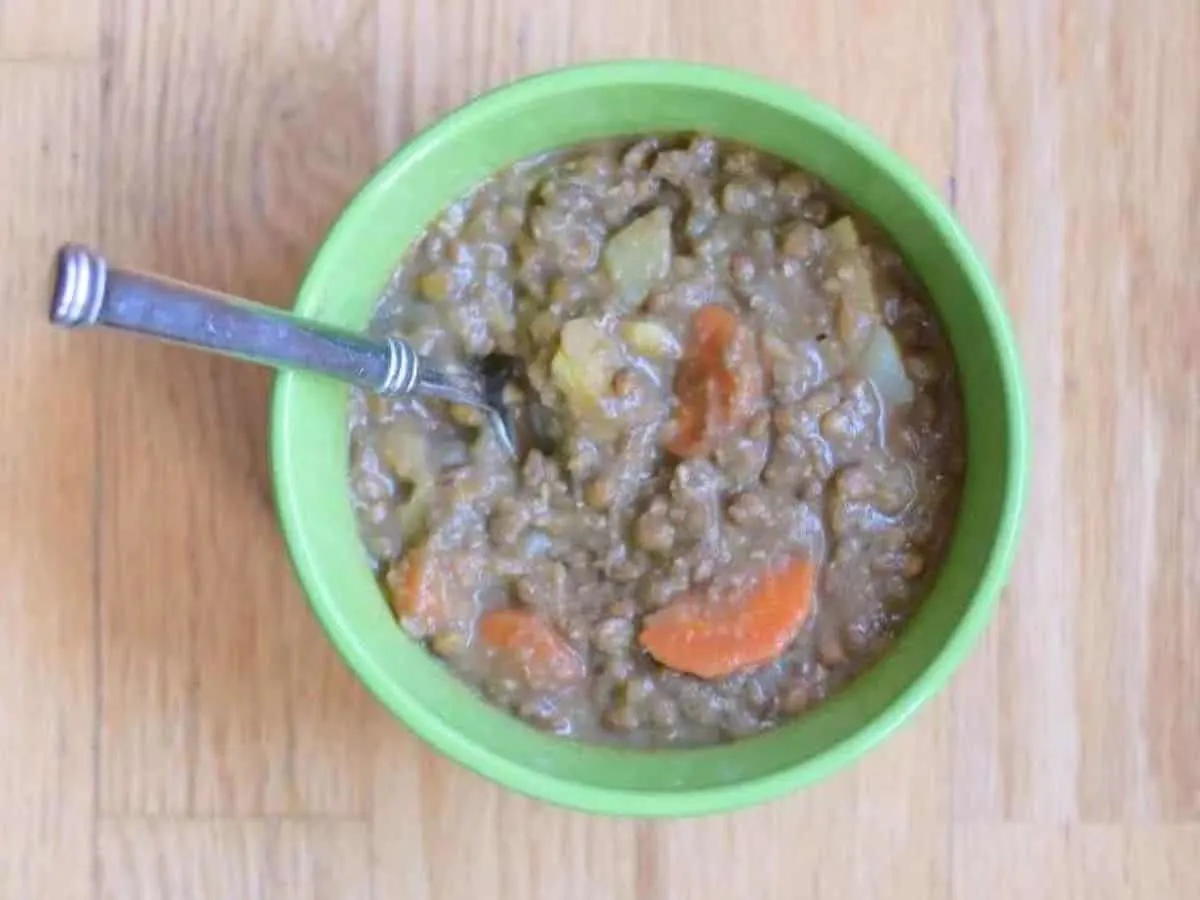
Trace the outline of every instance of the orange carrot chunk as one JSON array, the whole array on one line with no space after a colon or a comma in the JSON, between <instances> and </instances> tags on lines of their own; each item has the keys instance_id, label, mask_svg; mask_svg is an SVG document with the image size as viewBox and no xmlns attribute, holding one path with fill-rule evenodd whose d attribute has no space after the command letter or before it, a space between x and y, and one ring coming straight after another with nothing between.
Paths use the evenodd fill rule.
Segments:
<instances>
[{"instance_id":1,"label":"orange carrot chunk","mask_svg":"<svg viewBox=\"0 0 1200 900\"><path fill-rule=\"evenodd\" d=\"M665 667L705 678L720 678L740 670L770 662L788 646L811 610L815 574L813 565L808 560L797 560L765 574L754 588L747 593L715 598L688 593L647 618L639 637L642 647Z\"/></svg>"},{"instance_id":2,"label":"orange carrot chunk","mask_svg":"<svg viewBox=\"0 0 1200 900\"><path fill-rule=\"evenodd\" d=\"M411 550L388 570L386 580L393 610L397 617L421 636L426 636L446 625L451 617L448 608L448 593L444 574L432 562L430 553L425 545L419 545Z\"/></svg>"},{"instance_id":3,"label":"orange carrot chunk","mask_svg":"<svg viewBox=\"0 0 1200 900\"><path fill-rule=\"evenodd\" d=\"M674 391L677 402L673 433L667 445L671 452L682 457L701 455L709 451L713 439L745 423L761 398L763 390L763 374L752 333L732 310L718 305L701 307L693 316L686 345L674 379Z\"/></svg>"},{"instance_id":4,"label":"orange carrot chunk","mask_svg":"<svg viewBox=\"0 0 1200 900\"><path fill-rule=\"evenodd\" d=\"M532 686L546 688L580 681L587 674L584 662L566 640L550 625L533 613L524 610L504 609L486 612L479 620L478 636L484 644L503 655L505 661L516 667L520 675Z\"/></svg>"}]
</instances>

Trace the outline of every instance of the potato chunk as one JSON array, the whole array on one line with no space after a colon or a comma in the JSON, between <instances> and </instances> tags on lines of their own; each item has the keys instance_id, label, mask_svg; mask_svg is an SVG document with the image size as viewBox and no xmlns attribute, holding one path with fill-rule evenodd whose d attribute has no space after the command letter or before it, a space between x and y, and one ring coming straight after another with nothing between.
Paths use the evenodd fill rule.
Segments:
<instances>
[{"instance_id":1,"label":"potato chunk","mask_svg":"<svg viewBox=\"0 0 1200 900\"><path fill-rule=\"evenodd\" d=\"M603 264L613 283L615 290L615 304L618 310L627 311L635 309L646 297L652 288L666 278L670 270L672 255L671 228L672 213L667 207L658 207L634 221L609 238L602 255Z\"/></svg>"}]
</instances>

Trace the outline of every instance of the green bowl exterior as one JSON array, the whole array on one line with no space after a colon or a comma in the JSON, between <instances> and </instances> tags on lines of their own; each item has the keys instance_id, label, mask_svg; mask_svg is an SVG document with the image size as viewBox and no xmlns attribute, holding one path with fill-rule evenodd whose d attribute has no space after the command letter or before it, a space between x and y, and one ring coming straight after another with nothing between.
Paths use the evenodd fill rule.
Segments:
<instances>
[{"instance_id":1,"label":"green bowl exterior","mask_svg":"<svg viewBox=\"0 0 1200 900\"><path fill-rule=\"evenodd\" d=\"M976 642L996 605L1014 553L1029 464L1027 412L1016 344L1000 297L982 262L942 201L909 166L856 124L801 93L739 72L685 63L637 61L577 66L534 76L483 95L434 124L387 161L348 205L313 260L296 301L296 313L353 330L363 328L405 248L448 203L506 164L547 149L612 135L697 129L751 144L795 162L831 183L886 228L930 290L957 355L965 398L968 463L961 510L950 547L927 600L881 661L833 698L795 721L761 735L714 747L646 751L584 744L541 733L486 703L398 628L372 575L348 498L347 388L304 373L282 373L275 384L271 421L271 452L278 511L293 563L314 611L342 656L377 698L415 733L446 755L511 789L561 805L621 816L682 816L729 810L769 799L828 775L882 740L945 684Z\"/></svg>"}]
</instances>

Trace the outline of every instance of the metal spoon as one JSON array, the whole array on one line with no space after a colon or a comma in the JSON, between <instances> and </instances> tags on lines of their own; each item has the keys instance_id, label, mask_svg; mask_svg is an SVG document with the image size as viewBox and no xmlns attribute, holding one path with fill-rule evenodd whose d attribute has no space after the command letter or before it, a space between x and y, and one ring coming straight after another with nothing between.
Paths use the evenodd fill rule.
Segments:
<instances>
[{"instance_id":1,"label":"metal spoon","mask_svg":"<svg viewBox=\"0 0 1200 900\"><path fill-rule=\"evenodd\" d=\"M504 388L521 369L518 360L505 354L490 354L473 370L447 370L417 353L409 343L395 337L379 340L298 317L272 307L151 274L110 266L103 256L83 246L68 244L58 250L50 316L52 324L71 328L100 326L136 333L281 369L303 369L360 386L377 394L392 397L414 394L472 406L484 412L499 441L510 454L516 455L515 429L512 416L503 401Z\"/></svg>"}]
</instances>

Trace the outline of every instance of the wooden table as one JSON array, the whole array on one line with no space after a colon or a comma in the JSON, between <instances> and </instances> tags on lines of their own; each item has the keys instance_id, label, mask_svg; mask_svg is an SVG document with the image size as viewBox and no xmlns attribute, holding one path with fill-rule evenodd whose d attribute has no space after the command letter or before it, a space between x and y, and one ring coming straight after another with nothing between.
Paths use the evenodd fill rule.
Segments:
<instances>
[{"instance_id":1,"label":"wooden table","mask_svg":"<svg viewBox=\"0 0 1200 900\"><path fill-rule=\"evenodd\" d=\"M125 0L0 0L0 510L0 603L0 900L55 898L789 898L1180 898L1200 896L1200 295L1200 5L1196 1L928 0L919 3L674 0L219 0L173 5ZM738 65L807 89L869 123L947 194L999 274L1017 324L1034 399L1036 469L1023 548L1002 611L953 687L883 748L818 788L735 816L656 824L590 819L513 796L434 756L370 701L325 642L290 573L273 517L264 441L268 376L252 368L128 339L55 333L44 322L44 272L59 241L86 239L119 260L286 305L319 238L355 186L411 132L487 86L571 60L654 54Z\"/></svg>"}]
</instances>

